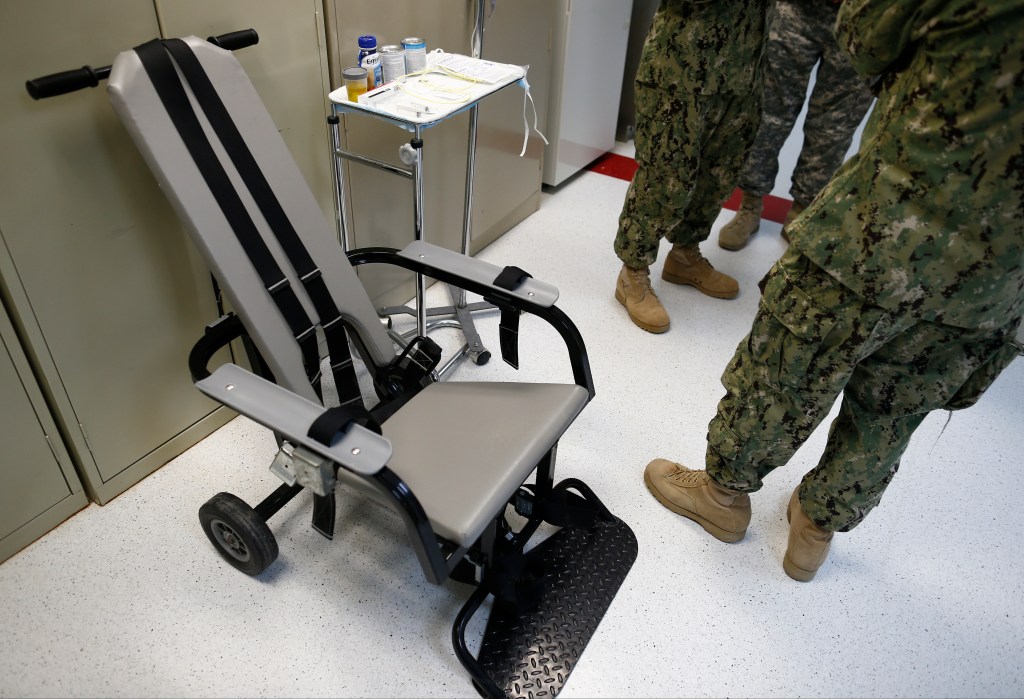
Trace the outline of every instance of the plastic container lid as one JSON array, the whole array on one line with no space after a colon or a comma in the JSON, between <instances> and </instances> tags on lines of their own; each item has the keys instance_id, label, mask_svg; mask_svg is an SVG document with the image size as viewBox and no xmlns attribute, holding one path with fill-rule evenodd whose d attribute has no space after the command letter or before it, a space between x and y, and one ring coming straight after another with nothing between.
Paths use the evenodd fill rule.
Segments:
<instances>
[{"instance_id":1,"label":"plastic container lid","mask_svg":"<svg viewBox=\"0 0 1024 699\"><path fill-rule=\"evenodd\" d=\"M359 37L358 38L358 44L359 48L370 49L375 48L377 44L377 38L373 35L364 35Z\"/></svg>"},{"instance_id":2,"label":"plastic container lid","mask_svg":"<svg viewBox=\"0 0 1024 699\"><path fill-rule=\"evenodd\" d=\"M349 67L342 70L343 79L350 80L366 80L367 76L367 69L360 67Z\"/></svg>"}]
</instances>

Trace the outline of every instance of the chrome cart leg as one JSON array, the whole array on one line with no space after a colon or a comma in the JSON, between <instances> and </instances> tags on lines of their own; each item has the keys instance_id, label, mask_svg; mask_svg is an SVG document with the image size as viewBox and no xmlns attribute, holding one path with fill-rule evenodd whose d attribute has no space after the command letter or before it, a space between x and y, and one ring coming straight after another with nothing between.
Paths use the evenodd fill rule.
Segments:
<instances>
[{"instance_id":1,"label":"chrome cart leg","mask_svg":"<svg viewBox=\"0 0 1024 699\"><path fill-rule=\"evenodd\" d=\"M486 303L467 304L465 290L449 286L449 293L452 299L454 313L462 329L468 351L458 357L468 356L476 365L483 365L490 359L490 353L484 346L477 331L471 314L475 311L493 309L493 305ZM469 140L468 144L462 239L462 253L468 257L471 253L472 209L475 174L475 161L477 142L479 115L479 104L475 104L470 108ZM484 14L484 3L478 0L477 4L475 37L476 41L473 48L473 58L479 58L482 54ZM447 364L439 373L443 373L448 368Z\"/></svg>"},{"instance_id":2,"label":"chrome cart leg","mask_svg":"<svg viewBox=\"0 0 1024 699\"><path fill-rule=\"evenodd\" d=\"M344 252L347 254L351 248L347 224L347 205L345 199L345 190L343 165L340 161L339 157L342 152L341 146L339 125L340 119L336 112L327 118L332 148L332 155L331 162L334 185L335 212L338 235Z\"/></svg>"},{"instance_id":3,"label":"chrome cart leg","mask_svg":"<svg viewBox=\"0 0 1024 699\"><path fill-rule=\"evenodd\" d=\"M421 136L421 127L417 124L414 137L410 142L413 157L412 168L412 173L414 193L414 241L424 241L424 228L423 203L424 199L422 171L423 161L423 142ZM425 280L422 274L416 273L415 289L417 329L421 336L426 336Z\"/></svg>"},{"instance_id":4,"label":"chrome cart leg","mask_svg":"<svg viewBox=\"0 0 1024 699\"><path fill-rule=\"evenodd\" d=\"M471 313L476 310L494 309L493 305L487 303L467 304L465 290L449 286L449 293L452 299L453 310L461 326L468 350L466 355L477 365L484 365L490 359L490 352L485 348L477 331ZM471 251L472 211L473 192L475 175L475 159L479 114L479 105L474 105L470 111L470 126L467 162L462 239L462 254L469 256Z\"/></svg>"}]
</instances>

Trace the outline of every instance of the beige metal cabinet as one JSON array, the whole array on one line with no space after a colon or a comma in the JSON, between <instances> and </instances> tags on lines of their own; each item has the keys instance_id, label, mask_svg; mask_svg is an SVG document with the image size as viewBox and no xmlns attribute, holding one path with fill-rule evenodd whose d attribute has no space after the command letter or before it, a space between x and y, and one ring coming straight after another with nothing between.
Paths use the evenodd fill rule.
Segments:
<instances>
[{"instance_id":1,"label":"beige metal cabinet","mask_svg":"<svg viewBox=\"0 0 1024 699\"><path fill-rule=\"evenodd\" d=\"M5 303L90 498L103 504L232 417L193 388L187 367L188 348L217 313L209 276L182 231L173 212L111 108L103 87L36 102L24 92L25 79L87 64L97 67L109 64L117 52L158 36L159 26L153 4L129 0L71 3L60 0L7 0L0 5L0 145L0 273Z\"/></svg>"},{"instance_id":2,"label":"beige metal cabinet","mask_svg":"<svg viewBox=\"0 0 1024 699\"><path fill-rule=\"evenodd\" d=\"M329 83L324 39L323 0L275 0L271 2L255 2L248 0L154 0L165 37L195 35L202 38L242 29L254 28L260 36L258 45L237 52L236 56L256 89L329 221L334 221L333 187L327 126Z\"/></svg>"},{"instance_id":3,"label":"beige metal cabinet","mask_svg":"<svg viewBox=\"0 0 1024 699\"><path fill-rule=\"evenodd\" d=\"M111 63L116 53L158 36L211 35L252 27L260 33L260 45L238 54L328 216L333 215L333 188L326 125L326 69L320 0L292 0L273 3L109 0L71 4L60 0L13 0L0 4L0 84L8 98L0 102L0 237L4 296L89 495L101 505L233 417L193 388L186 365L191 344L218 314L209 274L110 106L103 87L34 103L22 89L25 79L86 64L98 67Z\"/></svg>"},{"instance_id":4,"label":"beige metal cabinet","mask_svg":"<svg viewBox=\"0 0 1024 699\"><path fill-rule=\"evenodd\" d=\"M511 87L481 103L473 210L472 252L477 252L539 209L542 187L541 180L545 145L542 139L533 131L534 115L521 88ZM483 58L499 62L528 66L528 79L537 114L537 125L542 134L547 131L547 105L549 100L552 44L555 10L550 0L505 0L493 5L495 11L488 17L483 44ZM525 155L520 156L526 122L531 126ZM487 0L484 5L491 9L492 3Z\"/></svg>"},{"instance_id":5,"label":"beige metal cabinet","mask_svg":"<svg viewBox=\"0 0 1024 699\"><path fill-rule=\"evenodd\" d=\"M0 563L88 504L84 491L44 401L5 309L0 304L0 397L0 444L4 444L4 455L0 462Z\"/></svg>"}]
</instances>

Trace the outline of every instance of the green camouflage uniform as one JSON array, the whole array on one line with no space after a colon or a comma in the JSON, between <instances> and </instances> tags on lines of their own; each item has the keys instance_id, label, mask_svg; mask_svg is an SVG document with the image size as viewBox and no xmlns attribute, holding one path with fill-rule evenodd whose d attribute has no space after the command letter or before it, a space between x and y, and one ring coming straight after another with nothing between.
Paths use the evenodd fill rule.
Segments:
<instances>
[{"instance_id":1,"label":"green camouflage uniform","mask_svg":"<svg viewBox=\"0 0 1024 699\"><path fill-rule=\"evenodd\" d=\"M804 103L809 78L818 65L803 127L803 144L792 175L791 195L795 203L805 207L814 199L842 163L857 128L870 106L872 99L867 80L856 73L846 51L839 46L832 32L840 3L836 0L776 0L766 45L764 79L764 100L759 131L738 180L740 188L758 197L768 195L775 185L779 153L794 125Z\"/></svg>"},{"instance_id":2,"label":"green camouflage uniform","mask_svg":"<svg viewBox=\"0 0 1024 699\"><path fill-rule=\"evenodd\" d=\"M630 185L620 217L614 250L627 266L647 267L656 260L661 238L687 246L706 240L723 202L730 193L756 131L760 115L762 61L767 0L662 0L644 45L635 83L636 132L634 139L638 169Z\"/></svg>"},{"instance_id":3,"label":"green camouflage uniform","mask_svg":"<svg viewBox=\"0 0 1024 699\"><path fill-rule=\"evenodd\" d=\"M843 165L823 192L790 227L791 248L762 281L763 298L749 336L741 343L722 379L727 391L708 430L707 471L723 485L750 492L759 489L763 475L786 463L843 393L842 404L817 467L804 477L799 500L809 517L826 530L847 531L879 503L914 430L932 409L961 409L974 403L1017 353L1011 342L1024 310L1024 0L846 0L839 14L835 33L862 74L881 75L879 100L866 128L858 155Z\"/></svg>"}]
</instances>

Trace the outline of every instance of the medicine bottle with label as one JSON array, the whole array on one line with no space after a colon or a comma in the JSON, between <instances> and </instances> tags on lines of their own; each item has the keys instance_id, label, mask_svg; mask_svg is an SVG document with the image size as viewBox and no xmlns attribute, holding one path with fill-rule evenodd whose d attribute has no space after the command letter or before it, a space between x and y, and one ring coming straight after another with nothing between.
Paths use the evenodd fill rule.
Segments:
<instances>
[{"instance_id":1,"label":"medicine bottle with label","mask_svg":"<svg viewBox=\"0 0 1024 699\"><path fill-rule=\"evenodd\" d=\"M373 35L363 35L358 38L358 43L359 49L357 57L358 65L366 69L368 74L367 83L367 89L371 90L384 84L380 59L380 55L377 50L377 38Z\"/></svg>"}]
</instances>

